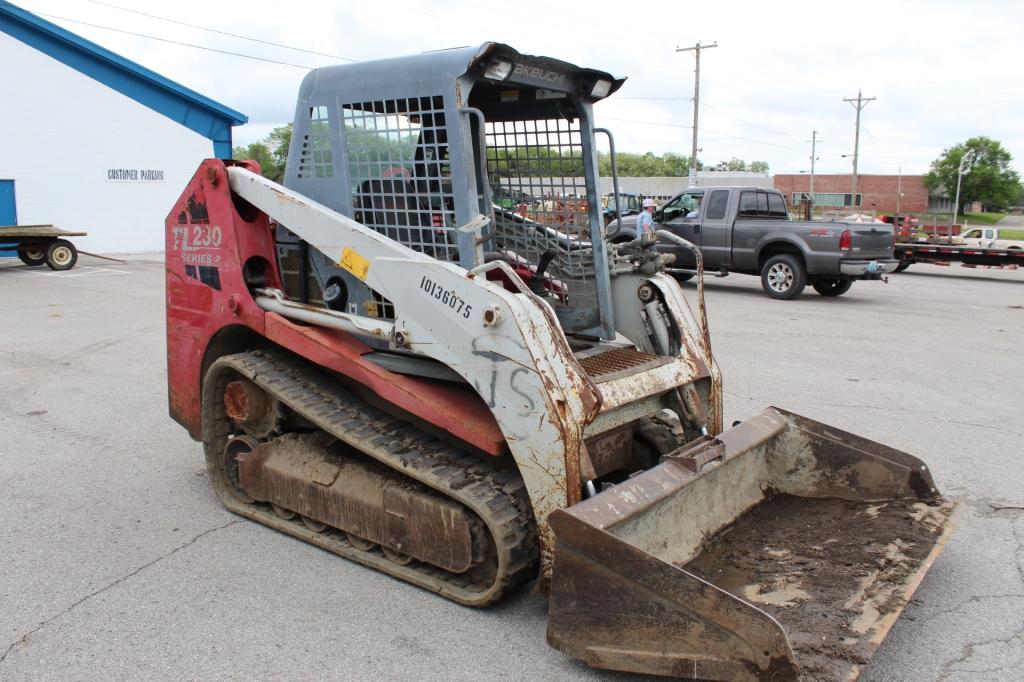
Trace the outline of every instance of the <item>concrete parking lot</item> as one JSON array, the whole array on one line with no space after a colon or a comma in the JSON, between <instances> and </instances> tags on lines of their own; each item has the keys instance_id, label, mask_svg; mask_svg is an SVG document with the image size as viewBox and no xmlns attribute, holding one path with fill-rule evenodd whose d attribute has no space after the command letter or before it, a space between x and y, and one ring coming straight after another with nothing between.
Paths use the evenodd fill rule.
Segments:
<instances>
[{"instance_id":1,"label":"concrete parking lot","mask_svg":"<svg viewBox=\"0 0 1024 682\"><path fill-rule=\"evenodd\" d=\"M588 669L565 658L545 643L546 602L528 589L496 608L482 611L463 608L232 515L220 506L209 488L200 446L166 415L162 262L137 256L123 265L83 256L75 269L61 274L0 260L0 679L403 679L436 680L527 679L590 680L633 678ZM727 424L774 404L908 451L928 461L943 492L963 503L959 529L862 677L867 680L1024 680L1024 271L916 265L888 283L858 282L844 298L826 299L810 291L794 302L771 301L755 278L735 275L706 284L714 350L723 370Z\"/></svg>"}]
</instances>

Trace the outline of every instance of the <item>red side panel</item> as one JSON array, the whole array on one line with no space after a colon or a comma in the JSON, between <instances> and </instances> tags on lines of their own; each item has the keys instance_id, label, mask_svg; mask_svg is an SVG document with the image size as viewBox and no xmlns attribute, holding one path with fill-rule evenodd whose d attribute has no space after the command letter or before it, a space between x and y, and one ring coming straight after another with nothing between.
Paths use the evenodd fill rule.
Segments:
<instances>
[{"instance_id":1,"label":"red side panel","mask_svg":"<svg viewBox=\"0 0 1024 682\"><path fill-rule=\"evenodd\" d=\"M300 325L273 313L266 313L266 336L277 344L290 349L300 349L303 357L345 375L366 386L383 399L484 451L495 455L502 454L506 449L504 438L490 410L474 391L455 384L393 373L371 362L364 360L361 355L371 350L349 335L337 330Z\"/></svg>"},{"instance_id":2,"label":"red side panel","mask_svg":"<svg viewBox=\"0 0 1024 682\"><path fill-rule=\"evenodd\" d=\"M253 332L311 361L352 378L388 402L486 452L497 455L507 451L504 438L489 409L476 394L460 385L392 373L361 357L372 349L341 331L301 325L256 307L243 277L243 265L248 262L251 270L262 271L266 286L280 288L272 228L266 215L245 204L236 207L228 188L224 161L210 158L201 165L169 215L166 224L166 267L168 386L170 414L198 440L201 435L201 379L204 368L220 354L244 351ZM247 169L260 172L255 162L241 162Z\"/></svg>"}]
</instances>

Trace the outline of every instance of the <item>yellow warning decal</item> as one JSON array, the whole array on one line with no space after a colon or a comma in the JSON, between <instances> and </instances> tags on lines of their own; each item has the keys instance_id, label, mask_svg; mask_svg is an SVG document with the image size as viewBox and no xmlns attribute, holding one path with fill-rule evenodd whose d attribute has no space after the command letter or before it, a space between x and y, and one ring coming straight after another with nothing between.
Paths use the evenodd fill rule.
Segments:
<instances>
[{"instance_id":1,"label":"yellow warning decal","mask_svg":"<svg viewBox=\"0 0 1024 682\"><path fill-rule=\"evenodd\" d=\"M357 277L361 280L365 281L370 265L369 261L351 248L345 247L343 250L341 259L337 265L345 269Z\"/></svg>"}]
</instances>

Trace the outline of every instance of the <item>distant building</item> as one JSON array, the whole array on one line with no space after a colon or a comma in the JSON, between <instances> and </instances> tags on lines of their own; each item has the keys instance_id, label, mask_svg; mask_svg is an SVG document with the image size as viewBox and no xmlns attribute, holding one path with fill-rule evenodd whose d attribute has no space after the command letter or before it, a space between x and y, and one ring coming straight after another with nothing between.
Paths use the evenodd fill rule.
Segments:
<instances>
[{"instance_id":1,"label":"distant building","mask_svg":"<svg viewBox=\"0 0 1024 682\"><path fill-rule=\"evenodd\" d=\"M164 246L164 219L202 159L212 157L231 158L233 127L248 121L244 115L14 5L0 0L0 89L5 95L0 111L0 211L3 221L24 224L53 224L64 229L89 232L89 237L74 239L79 248L97 252L160 251Z\"/></svg>"},{"instance_id":2,"label":"distant building","mask_svg":"<svg viewBox=\"0 0 1024 682\"><path fill-rule=\"evenodd\" d=\"M895 213L898 202L900 213L940 213L952 210L952 201L941 188L932 195L923 184L923 175L882 175L858 174L857 197L851 197L852 179L851 174L837 175L827 175L815 174L814 179L814 204L817 209L872 213ZM773 177L774 188L785 194L788 203L792 206L798 205L803 197L810 192L810 174L780 174Z\"/></svg>"},{"instance_id":3,"label":"distant building","mask_svg":"<svg viewBox=\"0 0 1024 682\"><path fill-rule=\"evenodd\" d=\"M687 189L688 177L653 176L649 177L625 177L619 176L619 192L639 194L651 198L660 203ZM538 198L557 197L562 187L578 187L586 185L582 178L563 179L539 178L498 178L498 183L511 189L520 190ZM714 186L743 186L772 187L772 178L766 174L747 172L725 171L698 171L695 185L699 187ZM602 176L599 181L599 194L610 194L613 190L613 179L609 176Z\"/></svg>"},{"instance_id":4,"label":"distant building","mask_svg":"<svg viewBox=\"0 0 1024 682\"><path fill-rule=\"evenodd\" d=\"M772 188L772 179L768 174L748 171L740 171L718 170L712 170L698 171L696 178L696 187L721 186L749 186L767 188ZM679 191L686 189L684 185Z\"/></svg>"}]
</instances>

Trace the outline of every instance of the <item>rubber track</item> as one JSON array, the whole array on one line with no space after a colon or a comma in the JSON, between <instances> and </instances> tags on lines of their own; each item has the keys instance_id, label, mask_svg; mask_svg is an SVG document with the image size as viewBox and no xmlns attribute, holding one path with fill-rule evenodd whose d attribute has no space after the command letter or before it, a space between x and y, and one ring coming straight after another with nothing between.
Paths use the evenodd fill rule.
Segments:
<instances>
[{"instance_id":1,"label":"rubber track","mask_svg":"<svg viewBox=\"0 0 1024 682\"><path fill-rule=\"evenodd\" d=\"M295 357L260 351L221 357L211 366L203 386L204 446L213 484L227 509L326 549L469 606L484 606L500 599L504 594L537 575L537 530L525 487L517 471L497 468L494 460L468 454L410 424L370 406L333 380L327 371ZM471 509L485 523L497 552L497 571L487 583L468 574L454 574L418 561L402 567L386 558L379 548L367 551L356 549L338 532L315 533L298 521L283 520L263 505L247 504L240 500L221 470L222 452L232 429L221 399L225 385L239 375L262 387L315 426L382 463L418 481Z\"/></svg>"}]
</instances>

